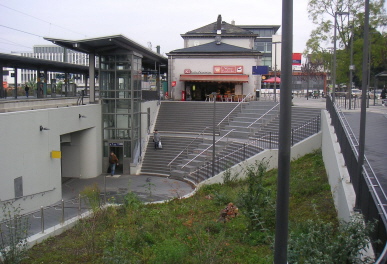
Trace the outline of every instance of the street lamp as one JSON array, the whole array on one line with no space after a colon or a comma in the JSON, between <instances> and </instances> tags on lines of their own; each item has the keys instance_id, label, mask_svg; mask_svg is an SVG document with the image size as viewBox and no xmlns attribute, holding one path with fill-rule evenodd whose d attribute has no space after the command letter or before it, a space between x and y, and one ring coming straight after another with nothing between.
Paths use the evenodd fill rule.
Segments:
<instances>
[{"instance_id":1,"label":"street lamp","mask_svg":"<svg viewBox=\"0 0 387 264\"><path fill-rule=\"evenodd\" d=\"M334 46L333 71L332 89L333 91L332 96L332 100L333 104L335 101L335 97L336 81L336 35L337 19L337 15L341 15L339 16L345 15L349 15L349 12L335 12L334 21Z\"/></svg>"},{"instance_id":2,"label":"street lamp","mask_svg":"<svg viewBox=\"0 0 387 264\"><path fill-rule=\"evenodd\" d=\"M276 87L277 79L276 81L277 77L277 47L276 49L277 45L276 44L282 43L280 42L273 42L271 43L275 45L275 51L274 68L274 102L276 102Z\"/></svg>"},{"instance_id":3,"label":"street lamp","mask_svg":"<svg viewBox=\"0 0 387 264\"><path fill-rule=\"evenodd\" d=\"M349 109L351 109L351 102L352 92L353 74L354 69L355 71L355 66L353 64L353 40L354 28L352 24L351 27L351 35L350 58L350 67L349 65L350 77L349 94Z\"/></svg>"}]
</instances>

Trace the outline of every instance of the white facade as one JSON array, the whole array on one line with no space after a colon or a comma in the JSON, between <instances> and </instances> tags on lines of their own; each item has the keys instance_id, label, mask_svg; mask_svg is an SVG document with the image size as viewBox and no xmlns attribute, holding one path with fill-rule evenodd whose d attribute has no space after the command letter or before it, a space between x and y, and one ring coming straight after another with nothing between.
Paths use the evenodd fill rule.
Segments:
<instances>
[{"instance_id":1,"label":"white facade","mask_svg":"<svg viewBox=\"0 0 387 264\"><path fill-rule=\"evenodd\" d=\"M232 66L243 65L243 75L248 75L248 83L235 83L234 86L236 95L240 95L255 94L256 89L260 88L261 80L261 75L252 75L252 67L255 66L260 65L260 60L257 56L255 59L251 58L226 57L216 58L172 58L169 59L169 64L172 70L170 72L170 80L176 82L176 86L172 87L171 92L171 98L178 100L182 100L182 93L185 89L185 82L180 80L180 75L185 74L185 70L190 70L194 74L214 74L214 66ZM212 85L217 85L217 82Z\"/></svg>"}]
</instances>

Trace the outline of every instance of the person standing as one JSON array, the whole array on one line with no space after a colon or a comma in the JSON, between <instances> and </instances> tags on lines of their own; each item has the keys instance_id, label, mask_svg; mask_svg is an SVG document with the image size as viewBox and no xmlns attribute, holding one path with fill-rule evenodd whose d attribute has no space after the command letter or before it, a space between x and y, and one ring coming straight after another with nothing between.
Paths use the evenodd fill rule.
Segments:
<instances>
[{"instance_id":1,"label":"person standing","mask_svg":"<svg viewBox=\"0 0 387 264\"><path fill-rule=\"evenodd\" d=\"M155 149L159 148L159 143L161 138L160 137L160 133L159 135L158 130L155 130L154 132L153 139L154 143L154 147Z\"/></svg>"},{"instance_id":2,"label":"person standing","mask_svg":"<svg viewBox=\"0 0 387 264\"><path fill-rule=\"evenodd\" d=\"M119 165L119 161L117 157L114 153L113 150L110 154L109 158L110 170L111 176L114 176L116 165Z\"/></svg>"},{"instance_id":3,"label":"person standing","mask_svg":"<svg viewBox=\"0 0 387 264\"><path fill-rule=\"evenodd\" d=\"M27 84L25 87L25 92L27 99L29 96L29 89L30 89Z\"/></svg>"}]
</instances>

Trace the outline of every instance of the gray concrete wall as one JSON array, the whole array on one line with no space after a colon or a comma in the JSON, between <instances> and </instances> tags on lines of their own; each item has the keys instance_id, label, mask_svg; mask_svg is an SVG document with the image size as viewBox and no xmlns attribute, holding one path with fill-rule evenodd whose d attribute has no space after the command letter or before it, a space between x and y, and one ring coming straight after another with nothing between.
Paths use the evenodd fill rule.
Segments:
<instances>
[{"instance_id":1,"label":"gray concrete wall","mask_svg":"<svg viewBox=\"0 0 387 264\"><path fill-rule=\"evenodd\" d=\"M24 198L17 199L14 204L20 204L24 213L38 209L42 206L53 204L61 199L61 188L62 170L66 171L66 175L81 178L88 178L95 177L101 174L102 170L101 164L102 150L101 107L98 103L94 105L72 106L66 107L4 113L0 113L0 147L1 151L0 162L1 169L0 176L0 201L15 200L14 181L17 177L22 177L23 193ZM51 158L52 151L61 151L61 136L66 134L73 135L71 144L75 144L69 155L77 156L78 165L72 166L72 162L67 163L62 167L61 159ZM64 159L71 160L67 151L63 151ZM40 131L40 125L50 130ZM85 118L79 118L79 114L85 116Z\"/></svg>"},{"instance_id":2,"label":"gray concrete wall","mask_svg":"<svg viewBox=\"0 0 387 264\"><path fill-rule=\"evenodd\" d=\"M336 209L338 213L338 218L348 221L353 213L353 209L355 205L355 201L356 197L352 183L350 182L350 178L341 151L333 126L330 125L331 121L329 113L325 110L322 111L322 132L323 136L322 143L322 150L323 158L329 181Z\"/></svg>"}]
</instances>

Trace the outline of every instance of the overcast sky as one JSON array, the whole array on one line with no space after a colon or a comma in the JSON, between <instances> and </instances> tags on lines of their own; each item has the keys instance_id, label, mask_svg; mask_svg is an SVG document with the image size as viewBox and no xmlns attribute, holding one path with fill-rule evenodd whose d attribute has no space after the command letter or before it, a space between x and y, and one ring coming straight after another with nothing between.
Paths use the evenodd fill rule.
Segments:
<instances>
[{"instance_id":1,"label":"overcast sky","mask_svg":"<svg viewBox=\"0 0 387 264\"><path fill-rule=\"evenodd\" d=\"M172 50L183 48L183 40L180 35L187 32L214 22L219 14L223 15L222 20L230 23L233 19L237 25L281 25L282 0L158 0L38 0L0 0L0 53L9 53L13 51L32 51L32 45L53 44L44 40L43 37L48 37L75 40L121 34L142 45L148 47L150 42L154 51L157 45L160 45L162 55ZM307 14L307 0L294 0L294 9L293 52L303 52L311 31L314 27ZM280 29L278 34L282 34Z\"/></svg>"}]
</instances>

